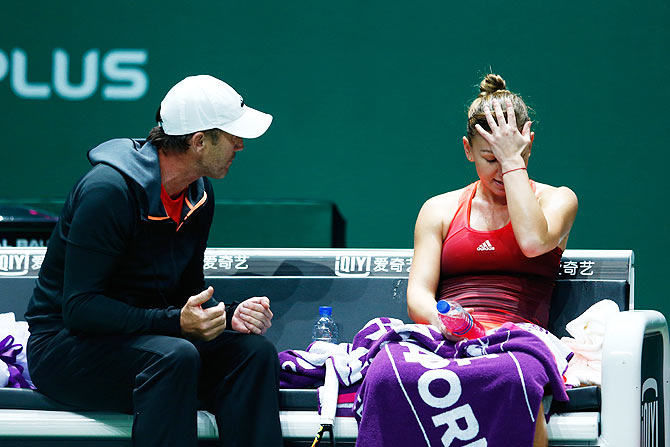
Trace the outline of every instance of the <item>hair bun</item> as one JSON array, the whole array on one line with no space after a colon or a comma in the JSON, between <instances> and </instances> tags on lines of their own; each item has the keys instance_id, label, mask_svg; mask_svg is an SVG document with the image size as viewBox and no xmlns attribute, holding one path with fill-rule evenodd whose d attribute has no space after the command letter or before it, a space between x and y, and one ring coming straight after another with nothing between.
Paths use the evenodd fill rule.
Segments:
<instances>
[{"instance_id":1,"label":"hair bun","mask_svg":"<svg viewBox=\"0 0 670 447\"><path fill-rule=\"evenodd\" d=\"M506 83L504 79L500 76L496 74L487 74L480 84L480 96L485 96L493 93L497 91L506 89Z\"/></svg>"}]
</instances>

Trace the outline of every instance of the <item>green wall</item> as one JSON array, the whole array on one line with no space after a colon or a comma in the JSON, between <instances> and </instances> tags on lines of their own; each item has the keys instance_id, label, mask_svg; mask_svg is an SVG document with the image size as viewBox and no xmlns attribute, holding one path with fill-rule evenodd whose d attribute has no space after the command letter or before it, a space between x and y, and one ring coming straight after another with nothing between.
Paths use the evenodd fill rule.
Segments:
<instances>
[{"instance_id":1,"label":"green wall","mask_svg":"<svg viewBox=\"0 0 670 447\"><path fill-rule=\"evenodd\" d=\"M209 73L223 78L244 95L246 103L275 115L274 124L262 139L249 141L225 180L216 182L217 199L304 199L333 201L346 219L348 247L411 247L415 217L424 199L475 180L474 168L465 161L460 139L464 131L466 107L477 92L474 87L489 70L502 74L511 89L520 93L535 110L535 144L529 172L538 181L572 187L581 201L569 248L632 248L637 254L637 307L658 309L670 316L664 280L669 247L667 197L668 171L665 111L669 102L668 26L670 3L658 1L638 2L620 0L559 5L554 2L437 2L339 1L142 2L121 0L113 2L19 2L4 4L0 34L0 132L4 137L0 170L1 198L63 198L76 178L87 170L86 149L106 139L122 136L146 136L158 104L169 87L188 74ZM80 100L63 99L54 79L52 57L57 48L70 57L69 83L81 83L83 55L94 58L89 78L99 76ZM39 92L46 86L52 95L47 99L26 99L23 78ZM114 99L119 94L139 96L134 99ZM27 65L25 77L18 69Z\"/></svg>"}]
</instances>

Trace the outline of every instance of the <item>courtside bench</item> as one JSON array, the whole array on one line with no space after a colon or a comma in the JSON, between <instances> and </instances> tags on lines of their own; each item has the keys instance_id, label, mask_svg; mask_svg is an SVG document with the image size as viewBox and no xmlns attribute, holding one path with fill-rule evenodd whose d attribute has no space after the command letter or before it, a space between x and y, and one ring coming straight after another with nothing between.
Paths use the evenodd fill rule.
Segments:
<instances>
[{"instance_id":1,"label":"courtside bench","mask_svg":"<svg viewBox=\"0 0 670 447\"><path fill-rule=\"evenodd\" d=\"M569 391L570 403L553 403L549 429L550 446L668 446L670 438L665 432L670 415L667 403L669 354L667 323L659 312L634 310L634 256L630 250L567 250L563 257L550 311L551 331L558 336L567 335L564 325L600 299L612 299L622 311L608 323L603 350L603 387L585 387ZM406 290L412 251L387 249L227 249L207 248L204 265L207 282L214 286L216 296L228 301L262 294L270 297L275 318L267 335L280 350L306 348L311 338L311 329L320 305L332 305L334 318L338 324L342 341L350 341L358 330L374 316L389 316L409 321L406 312ZM0 388L0 446L130 446L132 416L119 413L87 412L57 403L35 391ZM0 312L14 312L18 320L22 318L44 255L44 248L0 248ZM318 428L316 390L281 390L281 420L286 446L309 446ZM358 430L354 418L337 417L334 432L339 445L353 445ZM213 416L202 410L197 417L201 445L216 445L217 431Z\"/></svg>"}]
</instances>

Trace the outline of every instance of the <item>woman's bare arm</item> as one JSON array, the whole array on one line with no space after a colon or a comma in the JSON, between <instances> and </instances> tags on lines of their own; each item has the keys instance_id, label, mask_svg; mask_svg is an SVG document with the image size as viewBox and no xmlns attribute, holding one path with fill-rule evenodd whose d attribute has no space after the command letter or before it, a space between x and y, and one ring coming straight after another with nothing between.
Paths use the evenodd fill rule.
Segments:
<instances>
[{"instance_id":1,"label":"woman's bare arm","mask_svg":"<svg viewBox=\"0 0 670 447\"><path fill-rule=\"evenodd\" d=\"M447 338L452 338L437 316L436 305L436 294L439 282L442 245L443 239L450 224L457 207L460 190L430 198L420 210L415 227L414 242L414 253L408 285L407 296L408 315L414 322L424 324L431 324L439 328ZM453 340L459 340L455 336Z\"/></svg>"},{"instance_id":2,"label":"woman's bare arm","mask_svg":"<svg viewBox=\"0 0 670 447\"><path fill-rule=\"evenodd\" d=\"M499 102L494 101L494 109L497 119L496 121L487 106L485 112L491 130L490 134L480 126L476 126L478 132L490 145L493 152L501 166L508 209L516 240L525 256L534 257L550 251L558 246L565 247L566 240L576 215L578 203L576 195L567 187L554 188L550 186L536 196L530 185L523 153L530 150L531 140L530 121L525 124L521 133L518 129L513 107L510 101L507 102L507 122Z\"/></svg>"}]
</instances>

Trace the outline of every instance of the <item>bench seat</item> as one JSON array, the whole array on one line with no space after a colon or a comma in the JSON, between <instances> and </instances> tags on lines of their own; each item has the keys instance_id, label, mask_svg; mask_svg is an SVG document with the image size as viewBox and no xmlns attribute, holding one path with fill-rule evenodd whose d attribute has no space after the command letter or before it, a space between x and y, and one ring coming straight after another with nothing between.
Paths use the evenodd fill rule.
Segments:
<instances>
[{"instance_id":1,"label":"bench seat","mask_svg":"<svg viewBox=\"0 0 670 447\"><path fill-rule=\"evenodd\" d=\"M85 411L71 411L24 409L20 410L0 408L0 431L4 439L2 445L28 447L27 443L43 439L51 439L50 446L60 445L56 441L72 446L74 441L88 442L92 445L131 445L132 415L115 412ZM552 445L562 445L561 442L580 443L571 445L594 445L599 435L600 412L595 411L562 413L552 415L547 428ZM316 410L281 410L280 415L282 432L287 445L296 446L311 441L319 427L319 416ZM338 445L350 445L354 443L357 435L357 425L354 417L336 417L334 425L334 432ZM208 441L215 442L219 436L214 416L205 411L198 411L198 435L202 445L207 445Z\"/></svg>"},{"instance_id":2,"label":"bench seat","mask_svg":"<svg viewBox=\"0 0 670 447\"><path fill-rule=\"evenodd\" d=\"M0 388L0 408L5 409L28 410L61 411L81 411L82 409L58 402L34 390L7 388ZM567 402L553 401L551 409L551 413L586 411L600 411L600 389L597 385L566 390L571 401ZM281 389L279 394L280 398L280 409L284 411L312 411L318 406L317 389Z\"/></svg>"},{"instance_id":3,"label":"bench seat","mask_svg":"<svg viewBox=\"0 0 670 447\"><path fill-rule=\"evenodd\" d=\"M81 438L90 441L94 439L98 442L124 439L130 441L132 430L132 416L116 412L82 410L58 402L34 390L2 388L0 392L0 433L18 440L31 440L38 431L41 437L58 437L64 440ZM592 386L568 390L569 402L552 402L552 415L548 429L554 443L564 441L594 442L598 436L600 401L600 388ZM319 416L315 409L317 405L317 391L313 389L280 389L280 417L283 435L288 444L296 446L315 435L319 425ZM357 426L353 417L337 417L334 430L337 441L343 445L347 442L354 443L357 433ZM214 416L205 411L198 411L198 434L202 441L217 440L218 432Z\"/></svg>"}]
</instances>

